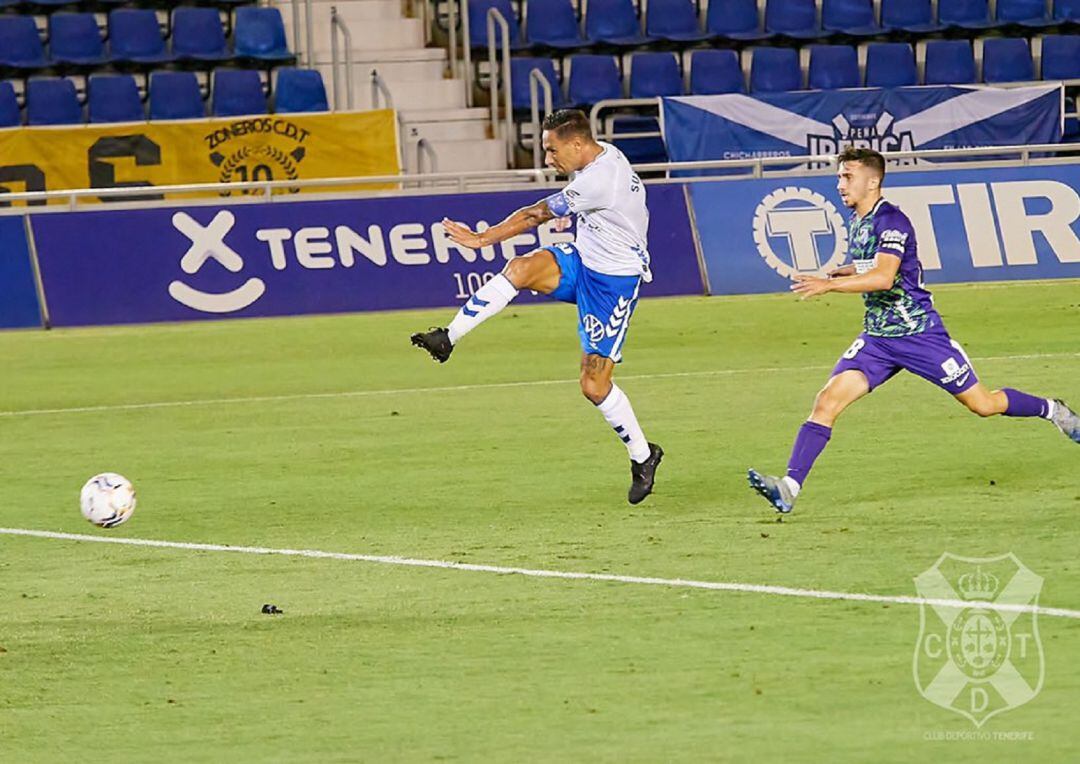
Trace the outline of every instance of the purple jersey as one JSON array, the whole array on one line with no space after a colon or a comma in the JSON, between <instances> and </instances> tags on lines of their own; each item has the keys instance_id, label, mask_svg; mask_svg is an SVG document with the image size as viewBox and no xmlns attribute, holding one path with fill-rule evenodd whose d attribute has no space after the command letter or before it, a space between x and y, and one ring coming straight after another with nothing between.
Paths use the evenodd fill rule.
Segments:
<instances>
[{"instance_id":1,"label":"purple jersey","mask_svg":"<svg viewBox=\"0 0 1080 764\"><path fill-rule=\"evenodd\" d=\"M849 225L850 254L857 273L864 273L872 269L878 253L899 257L901 263L891 288L862 294L865 305L864 332L870 336L899 337L918 334L935 325L940 326L941 322L933 306L933 299L922 283L922 267L918 259L915 233L909 218L897 207L881 198L869 213L859 219L853 212Z\"/></svg>"}]
</instances>

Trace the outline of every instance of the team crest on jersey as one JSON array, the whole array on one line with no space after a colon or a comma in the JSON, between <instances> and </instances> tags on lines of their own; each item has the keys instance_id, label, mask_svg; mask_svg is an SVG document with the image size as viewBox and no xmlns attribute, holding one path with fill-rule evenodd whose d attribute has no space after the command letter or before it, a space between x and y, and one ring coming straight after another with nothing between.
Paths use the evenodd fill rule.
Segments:
<instances>
[{"instance_id":1,"label":"team crest on jersey","mask_svg":"<svg viewBox=\"0 0 1080 764\"><path fill-rule=\"evenodd\" d=\"M1044 677L1044 662L1035 609L1044 579L1031 571L1011 553L993 558L965 558L946 553L932 566L914 579L918 595L926 601L920 603L920 631L912 665L917 689L928 701L969 718L978 728L992 717L1032 700L1040 692Z\"/></svg>"}]
</instances>

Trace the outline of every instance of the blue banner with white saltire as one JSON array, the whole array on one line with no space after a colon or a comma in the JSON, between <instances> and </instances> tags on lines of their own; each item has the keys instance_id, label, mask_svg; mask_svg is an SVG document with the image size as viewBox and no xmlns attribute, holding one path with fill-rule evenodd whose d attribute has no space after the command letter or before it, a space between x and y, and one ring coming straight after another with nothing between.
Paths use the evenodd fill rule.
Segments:
<instances>
[{"instance_id":1,"label":"blue banner with white saltire","mask_svg":"<svg viewBox=\"0 0 1080 764\"><path fill-rule=\"evenodd\" d=\"M1060 83L1005 89L968 86L921 87L795 92L748 96L739 94L662 98L663 129L669 155L672 161L693 161L835 154L848 145L872 148L881 152L1029 144L1059 143L1063 137L1062 87Z\"/></svg>"}]
</instances>

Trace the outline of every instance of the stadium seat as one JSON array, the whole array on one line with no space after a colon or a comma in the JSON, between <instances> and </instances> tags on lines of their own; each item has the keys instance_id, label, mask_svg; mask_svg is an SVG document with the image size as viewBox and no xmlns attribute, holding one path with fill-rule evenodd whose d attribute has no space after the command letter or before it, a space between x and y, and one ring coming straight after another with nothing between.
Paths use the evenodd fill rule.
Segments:
<instances>
[{"instance_id":1,"label":"stadium seat","mask_svg":"<svg viewBox=\"0 0 1080 764\"><path fill-rule=\"evenodd\" d=\"M690 0L651 0L647 6L645 31L647 35L673 42L685 43L706 41L712 39L713 35L703 30L699 24L696 5Z\"/></svg>"},{"instance_id":2,"label":"stadium seat","mask_svg":"<svg viewBox=\"0 0 1080 764\"><path fill-rule=\"evenodd\" d=\"M1042 27L1052 25L1056 23L1050 18L1045 0L997 0L996 7L996 18L999 23L1008 24L1017 24L1027 27Z\"/></svg>"},{"instance_id":3,"label":"stadium seat","mask_svg":"<svg viewBox=\"0 0 1080 764\"><path fill-rule=\"evenodd\" d=\"M1046 35L1042 41L1041 68L1041 78L1045 80L1065 80L1080 79L1080 35Z\"/></svg>"},{"instance_id":4,"label":"stadium seat","mask_svg":"<svg viewBox=\"0 0 1080 764\"><path fill-rule=\"evenodd\" d=\"M817 6L815 0L767 0L765 14L765 29L769 32L801 40L819 38L827 35L819 26L817 16Z\"/></svg>"},{"instance_id":5,"label":"stadium seat","mask_svg":"<svg viewBox=\"0 0 1080 764\"><path fill-rule=\"evenodd\" d=\"M105 51L105 46L94 13L55 12L49 18L49 54L53 62L71 67L98 67L110 60Z\"/></svg>"},{"instance_id":6,"label":"stadium seat","mask_svg":"<svg viewBox=\"0 0 1080 764\"><path fill-rule=\"evenodd\" d=\"M681 95L683 90L683 80L675 54L667 52L645 52L632 54L629 58L629 94L631 98L649 98Z\"/></svg>"},{"instance_id":7,"label":"stadium seat","mask_svg":"<svg viewBox=\"0 0 1080 764\"><path fill-rule=\"evenodd\" d=\"M1053 18L1059 22L1072 22L1080 24L1080 0L1054 0L1054 7Z\"/></svg>"},{"instance_id":8,"label":"stadium seat","mask_svg":"<svg viewBox=\"0 0 1080 764\"><path fill-rule=\"evenodd\" d=\"M1080 142L1080 121L1076 116L1066 117L1064 124L1063 141L1070 143L1075 143ZM1077 114L1077 101L1073 98L1065 98L1065 114Z\"/></svg>"},{"instance_id":9,"label":"stadium seat","mask_svg":"<svg viewBox=\"0 0 1080 764\"><path fill-rule=\"evenodd\" d=\"M689 58L690 93L696 95L707 95L745 92L745 78L736 52L731 50L703 49L691 51Z\"/></svg>"},{"instance_id":10,"label":"stadium seat","mask_svg":"<svg viewBox=\"0 0 1080 764\"><path fill-rule=\"evenodd\" d=\"M151 120L170 120L206 118L206 109L195 72L156 71L149 76L149 115Z\"/></svg>"},{"instance_id":11,"label":"stadium seat","mask_svg":"<svg viewBox=\"0 0 1080 764\"><path fill-rule=\"evenodd\" d=\"M330 111L325 88L321 74L315 70L284 67L276 70L277 78L274 93L274 113L288 113L321 112Z\"/></svg>"},{"instance_id":12,"label":"stadium seat","mask_svg":"<svg viewBox=\"0 0 1080 764\"><path fill-rule=\"evenodd\" d=\"M660 132L658 120L654 117L620 115L612 119L613 144L620 149L632 164L668 162L668 158L662 136L620 139L619 134Z\"/></svg>"},{"instance_id":13,"label":"stadium seat","mask_svg":"<svg viewBox=\"0 0 1080 764\"><path fill-rule=\"evenodd\" d=\"M212 78L211 95L211 115L225 117L263 114L267 114L267 100L258 72L254 70L230 69L214 69Z\"/></svg>"},{"instance_id":14,"label":"stadium seat","mask_svg":"<svg viewBox=\"0 0 1080 764\"><path fill-rule=\"evenodd\" d=\"M111 10L108 17L109 40L112 56L117 62L148 65L170 62L175 58L167 49L155 11L150 9L129 9L124 8Z\"/></svg>"},{"instance_id":15,"label":"stadium seat","mask_svg":"<svg viewBox=\"0 0 1080 764\"><path fill-rule=\"evenodd\" d=\"M236 57L253 62L265 62L272 65L295 62L295 56L289 53L285 30L280 10L273 7L261 7L238 7L235 12L234 39L234 52Z\"/></svg>"},{"instance_id":16,"label":"stadium seat","mask_svg":"<svg viewBox=\"0 0 1080 764\"><path fill-rule=\"evenodd\" d=\"M983 41L982 69L983 81L987 83L1026 82L1035 79L1033 60L1028 40L1019 38L988 38Z\"/></svg>"},{"instance_id":17,"label":"stadium seat","mask_svg":"<svg viewBox=\"0 0 1080 764\"><path fill-rule=\"evenodd\" d=\"M969 84L976 82L975 59L971 43L966 40L929 40L926 44L926 52L924 85Z\"/></svg>"},{"instance_id":18,"label":"stadium seat","mask_svg":"<svg viewBox=\"0 0 1080 764\"><path fill-rule=\"evenodd\" d=\"M997 22L991 20L988 0L938 0L938 20L942 25L970 29L985 29L997 26Z\"/></svg>"},{"instance_id":19,"label":"stadium seat","mask_svg":"<svg viewBox=\"0 0 1080 764\"><path fill-rule=\"evenodd\" d=\"M590 44L582 37L576 12L570 0L529 0L526 6L524 29L525 43L534 48L574 49L586 47Z\"/></svg>"},{"instance_id":20,"label":"stadium seat","mask_svg":"<svg viewBox=\"0 0 1080 764\"><path fill-rule=\"evenodd\" d=\"M512 5L511 0L470 0L468 7L468 17L473 48L488 49L488 33L487 20L488 12L492 7L499 11L508 23L510 36L510 45L514 48L521 48L521 34L519 24ZM495 25L495 38L497 43L501 43L501 34L500 27Z\"/></svg>"},{"instance_id":21,"label":"stadium seat","mask_svg":"<svg viewBox=\"0 0 1080 764\"><path fill-rule=\"evenodd\" d=\"M585 36L589 42L620 47L636 47L655 42L655 38L642 34L640 22L632 0L589 0L586 6L585 17Z\"/></svg>"},{"instance_id":22,"label":"stadium seat","mask_svg":"<svg viewBox=\"0 0 1080 764\"><path fill-rule=\"evenodd\" d=\"M43 125L59 125L80 124L84 122L83 114L74 85L70 80L52 77L29 78L26 87L27 124L32 126Z\"/></svg>"},{"instance_id":23,"label":"stadium seat","mask_svg":"<svg viewBox=\"0 0 1080 764\"><path fill-rule=\"evenodd\" d=\"M34 21L33 17L24 15L0 16L0 67L15 73L23 73L43 68L48 65L41 39Z\"/></svg>"},{"instance_id":24,"label":"stadium seat","mask_svg":"<svg viewBox=\"0 0 1080 764\"><path fill-rule=\"evenodd\" d=\"M706 16L706 31L712 35L739 42L764 40L770 38L772 34L763 30L757 0L712 0L708 4Z\"/></svg>"},{"instance_id":25,"label":"stadium seat","mask_svg":"<svg viewBox=\"0 0 1080 764\"><path fill-rule=\"evenodd\" d=\"M810 45L809 50L810 55L808 88L826 90L860 87L861 83L857 53L853 47L845 45Z\"/></svg>"},{"instance_id":26,"label":"stadium seat","mask_svg":"<svg viewBox=\"0 0 1080 764\"><path fill-rule=\"evenodd\" d=\"M182 60L209 62L223 61L232 58L226 40L219 13L215 8L193 7L177 7L173 13L172 22L172 50L177 59Z\"/></svg>"},{"instance_id":27,"label":"stadium seat","mask_svg":"<svg viewBox=\"0 0 1080 764\"><path fill-rule=\"evenodd\" d=\"M4 81L0 81L0 127L12 127L21 125L22 121L18 99L13 86L11 82Z\"/></svg>"},{"instance_id":28,"label":"stadium seat","mask_svg":"<svg viewBox=\"0 0 1080 764\"><path fill-rule=\"evenodd\" d=\"M823 0L822 11L822 26L826 31L839 32L853 36L874 36L882 34L883 30L876 20L873 0Z\"/></svg>"},{"instance_id":29,"label":"stadium seat","mask_svg":"<svg viewBox=\"0 0 1080 764\"><path fill-rule=\"evenodd\" d=\"M622 89L621 76L614 58L608 55L582 54L568 58L566 64L567 90L569 103L574 106L592 105L600 100L622 98Z\"/></svg>"},{"instance_id":30,"label":"stadium seat","mask_svg":"<svg viewBox=\"0 0 1080 764\"><path fill-rule=\"evenodd\" d=\"M751 93L765 93L802 90L802 74L799 61L799 54L797 50L790 48L761 47L751 50L750 89Z\"/></svg>"},{"instance_id":31,"label":"stadium seat","mask_svg":"<svg viewBox=\"0 0 1080 764\"><path fill-rule=\"evenodd\" d=\"M147 118L134 77L126 74L112 75L96 74L88 78L87 89L88 121L92 123L104 123L142 121Z\"/></svg>"},{"instance_id":32,"label":"stadium seat","mask_svg":"<svg viewBox=\"0 0 1080 764\"><path fill-rule=\"evenodd\" d=\"M562 94L561 83L553 61L549 58L531 57L517 57L511 59L511 84L512 108L519 111L527 111L531 109L530 73L534 69L538 69L551 87L552 103L552 108L557 109L566 106L566 101ZM538 92L540 108L544 106L542 88Z\"/></svg>"},{"instance_id":33,"label":"stadium seat","mask_svg":"<svg viewBox=\"0 0 1080 764\"><path fill-rule=\"evenodd\" d=\"M882 0L881 11L881 24L884 29L892 31L903 31L915 34L927 34L937 32L945 28L934 20L932 0Z\"/></svg>"},{"instance_id":34,"label":"stadium seat","mask_svg":"<svg viewBox=\"0 0 1080 764\"><path fill-rule=\"evenodd\" d=\"M865 82L867 87L887 88L918 85L918 71L914 52L908 43L896 42L894 43L870 43L867 47Z\"/></svg>"}]
</instances>

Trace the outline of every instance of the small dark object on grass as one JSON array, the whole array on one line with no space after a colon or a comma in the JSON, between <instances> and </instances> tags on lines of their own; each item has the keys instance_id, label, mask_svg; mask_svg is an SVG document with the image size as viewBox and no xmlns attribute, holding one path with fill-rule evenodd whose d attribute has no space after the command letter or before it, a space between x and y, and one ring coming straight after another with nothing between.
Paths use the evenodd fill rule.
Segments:
<instances>
[{"instance_id":1,"label":"small dark object on grass","mask_svg":"<svg viewBox=\"0 0 1080 764\"><path fill-rule=\"evenodd\" d=\"M285 612L281 610L275 605L271 604L263 604L261 611L264 614L282 614Z\"/></svg>"}]
</instances>

